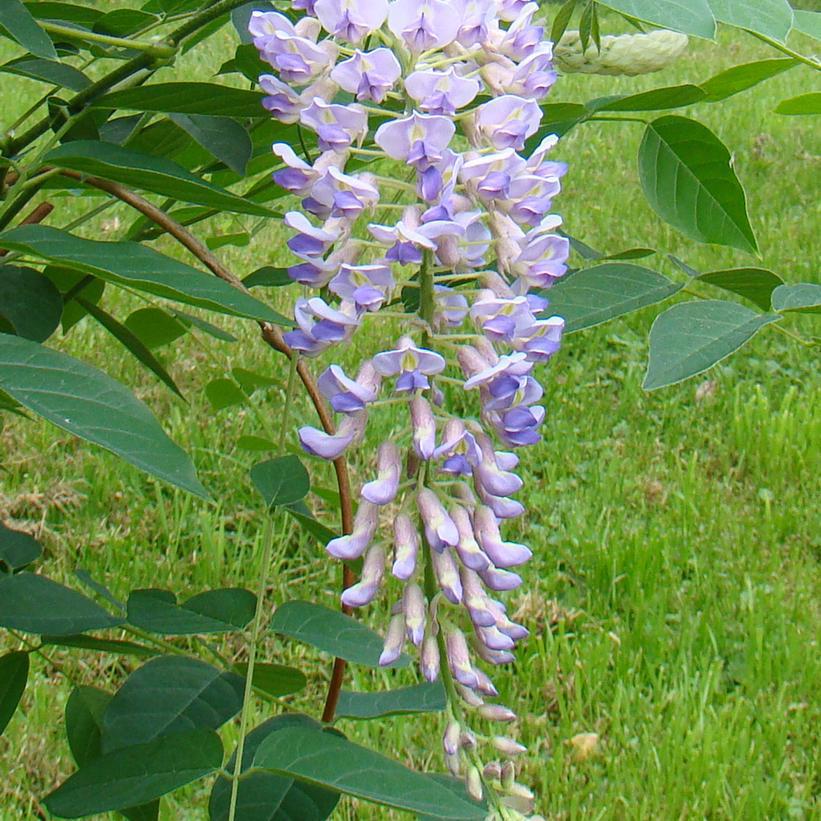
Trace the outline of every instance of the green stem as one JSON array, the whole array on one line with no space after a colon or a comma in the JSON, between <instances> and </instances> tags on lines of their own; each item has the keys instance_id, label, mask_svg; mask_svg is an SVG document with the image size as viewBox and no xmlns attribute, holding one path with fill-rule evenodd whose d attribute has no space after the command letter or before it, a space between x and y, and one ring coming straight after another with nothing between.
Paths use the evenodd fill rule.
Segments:
<instances>
[{"instance_id":1,"label":"green stem","mask_svg":"<svg viewBox=\"0 0 821 821\"><path fill-rule=\"evenodd\" d=\"M817 71L821 69L821 63L814 59L801 54L795 51L784 44L765 35L757 32L750 32L754 36L777 50L810 67Z\"/></svg>"},{"instance_id":2,"label":"green stem","mask_svg":"<svg viewBox=\"0 0 821 821\"><path fill-rule=\"evenodd\" d=\"M280 430L279 442L278 442L280 450L284 450L285 441L287 434L291 407L292 403L291 399L294 393L296 382L299 354L295 351L291 354L286 394L286 404L283 413L282 424Z\"/></svg>"},{"instance_id":3,"label":"green stem","mask_svg":"<svg viewBox=\"0 0 821 821\"><path fill-rule=\"evenodd\" d=\"M597 121L600 122L637 122L646 125L648 120L641 118L635 117L600 115L595 115L588 118L588 121L593 122Z\"/></svg>"},{"instance_id":4,"label":"green stem","mask_svg":"<svg viewBox=\"0 0 821 821\"><path fill-rule=\"evenodd\" d=\"M104 76L76 95L68 104L68 108L71 113L79 112L89 103L100 97L116 85L143 69L147 69L151 74L159 67L162 61L157 62L157 55L143 52ZM216 18L244 4L247 0L221 0L203 11L170 33L166 40L169 47L174 47L174 51L183 41ZM14 155L48 131L51 121L47 116L19 137L11 139L4 148L3 154Z\"/></svg>"},{"instance_id":5,"label":"green stem","mask_svg":"<svg viewBox=\"0 0 821 821\"><path fill-rule=\"evenodd\" d=\"M273 528L271 511L266 510L263 533L263 555L255 613L252 630L242 709L240 720L240 734L237 746L229 810L228 821L235 821L238 796L239 778L242 771L244 748L251 708L253 685L253 676L264 608L264 602L273 548ZM299 353L293 352L291 359L279 440L280 450L284 447L297 376L299 360Z\"/></svg>"},{"instance_id":6,"label":"green stem","mask_svg":"<svg viewBox=\"0 0 821 821\"><path fill-rule=\"evenodd\" d=\"M45 31L63 38L133 50L141 51L149 55L162 58L173 56L176 51L176 47L158 42L135 40L107 35L83 29L79 29L50 22L43 21L39 24Z\"/></svg>"},{"instance_id":7,"label":"green stem","mask_svg":"<svg viewBox=\"0 0 821 821\"><path fill-rule=\"evenodd\" d=\"M263 554L255 614L253 623L240 724L240 733L237 746L230 801L228 821L235 821L237 805L239 783L238 779L241 774L245 739L249 722L253 688L253 677L256 659L257 647L264 609L264 599L267 586L268 568L271 562L273 543L273 530L271 513L266 511L263 533Z\"/></svg>"}]
</instances>

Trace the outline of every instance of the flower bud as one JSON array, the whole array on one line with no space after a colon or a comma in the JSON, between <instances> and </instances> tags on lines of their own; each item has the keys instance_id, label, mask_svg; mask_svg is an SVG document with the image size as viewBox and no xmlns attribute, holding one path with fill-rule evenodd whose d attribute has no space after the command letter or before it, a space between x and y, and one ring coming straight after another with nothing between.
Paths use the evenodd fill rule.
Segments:
<instances>
[{"instance_id":1,"label":"flower bud","mask_svg":"<svg viewBox=\"0 0 821 821\"><path fill-rule=\"evenodd\" d=\"M440 660L438 644L436 638L428 632L424 638L422 644L420 658L420 665L423 676L427 681L432 682L438 679L440 671Z\"/></svg>"},{"instance_id":2,"label":"flower bud","mask_svg":"<svg viewBox=\"0 0 821 821\"><path fill-rule=\"evenodd\" d=\"M513 757L518 755L527 751L527 748L509 737L499 736L495 736L492 740L493 746L501 753L506 756Z\"/></svg>"},{"instance_id":3,"label":"flower bud","mask_svg":"<svg viewBox=\"0 0 821 821\"><path fill-rule=\"evenodd\" d=\"M459 604L462 599L462 585L457 567L450 549L445 549L441 551L432 551L431 556L434 572L439 586L446 598L453 604Z\"/></svg>"},{"instance_id":4,"label":"flower bud","mask_svg":"<svg viewBox=\"0 0 821 821\"><path fill-rule=\"evenodd\" d=\"M353 530L351 534L342 536L332 540L327 544L326 549L332 556L345 560L350 560L358 558L362 555L370 543L376 530L378 519L378 507L364 499L360 504L355 515Z\"/></svg>"},{"instance_id":5,"label":"flower bud","mask_svg":"<svg viewBox=\"0 0 821 821\"><path fill-rule=\"evenodd\" d=\"M483 790L481 774L475 766L471 766L467 772L466 781L466 785L468 793L474 800L481 801L483 797Z\"/></svg>"},{"instance_id":6,"label":"flower bud","mask_svg":"<svg viewBox=\"0 0 821 821\"><path fill-rule=\"evenodd\" d=\"M405 581L412 577L416 569L419 541L418 531L408 516L404 514L399 514L394 521L394 536L395 560L392 569L392 573L396 578Z\"/></svg>"},{"instance_id":7,"label":"flower bud","mask_svg":"<svg viewBox=\"0 0 821 821\"><path fill-rule=\"evenodd\" d=\"M507 795L502 798L502 803L506 806L529 817L535 805L535 798L531 790L521 784L514 782L508 789Z\"/></svg>"},{"instance_id":8,"label":"flower bud","mask_svg":"<svg viewBox=\"0 0 821 821\"><path fill-rule=\"evenodd\" d=\"M459 749L459 742L461 729L459 723L453 719L449 719L443 737L443 744L444 750L447 755L455 755Z\"/></svg>"},{"instance_id":9,"label":"flower bud","mask_svg":"<svg viewBox=\"0 0 821 821\"><path fill-rule=\"evenodd\" d=\"M484 777L488 780L498 782L501 780L501 767L500 763L496 761L493 761L486 764L483 769Z\"/></svg>"},{"instance_id":10,"label":"flower bud","mask_svg":"<svg viewBox=\"0 0 821 821\"><path fill-rule=\"evenodd\" d=\"M417 503L428 543L434 551L442 551L446 545L456 545L459 539L459 533L453 521L444 508L437 494L428 488L422 488L417 494Z\"/></svg>"},{"instance_id":11,"label":"flower bud","mask_svg":"<svg viewBox=\"0 0 821 821\"><path fill-rule=\"evenodd\" d=\"M480 505L474 513L474 531L478 542L482 549L497 568L508 568L525 563L532 555L531 551L525 546L517 543L502 541L497 520L493 511L485 505Z\"/></svg>"},{"instance_id":12,"label":"flower bud","mask_svg":"<svg viewBox=\"0 0 821 821\"><path fill-rule=\"evenodd\" d=\"M516 714L504 705L496 704L484 704L478 708L479 715L486 720L500 722L513 722L516 718Z\"/></svg>"},{"instance_id":13,"label":"flower bud","mask_svg":"<svg viewBox=\"0 0 821 821\"><path fill-rule=\"evenodd\" d=\"M444 756L446 765L450 773L455 777L459 777L461 774L461 759L459 755L451 755L447 754Z\"/></svg>"},{"instance_id":14,"label":"flower bud","mask_svg":"<svg viewBox=\"0 0 821 821\"><path fill-rule=\"evenodd\" d=\"M455 628L446 635L446 644L449 667L455 679L464 686L475 688L478 684L478 671L474 670L471 664L466 639L461 630Z\"/></svg>"},{"instance_id":15,"label":"flower bud","mask_svg":"<svg viewBox=\"0 0 821 821\"><path fill-rule=\"evenodd\" d=\"M424 460L429 460L433 454L436 446L436 423L429 403L421 396L417 395L411 400L410 409L413 433L413 442L414 450L419 457Z\"/></svg>"},{"instance_id":16,"label":"flower bud","mask_svg":"<svg viewBox=\"0 0 821 821\"><path fill-rule=\"evenodd\" d=\"M456 688L462 700L469 706L475 708L480 706L485 703L482 698L472 689L456 682Z\"/></svg>"},{"instance_id":17,"label":"flower bud","mask_svg":"<svg viewBox=\"0 0 821 821\"><path fill-rule=\"evenodd\" d=\"M457 553L465 567L475 571L481 571L490 569L490 561L475 539L473 527L470 517L466 510L460 506L454 506L451 511L451 517L457 529L458 539L456 546Z\"/></svg>"},{"instance_id":18,"label":"flower bud","mask_svg":"<svg viewBox=\"0 0 821 821\"><path fill-rule=\"evenodd\" d=\"M385 505L393 501L396 496L399 484L401 469L401 462L399 452L394 442L384 442L379 447L377 457L377 467L378 475L376 479L362 486L361 494L364 499L376 505Z\"/></svg>"},{"instance_id":19,"label":"flower bud","mask_svg":"<svg viewBox=\"0 0 821 821\"><path fill-rule=\"evenodd\" d=\"M508 790L512 787L515 781L515 766L512 761L508 760L503 762L501 770L501 781L503 789Z\"/></svg>"},{"instance_id":20,"label":"flower bud","mask_svg":"<svg viewBox=\"0 0 821 821\"><path fill-rule=\"evenodd\" d=\"M407 637L414 645L419 646L423 640L426 620L425 598L421 588L416 583L410 583L405 588L403 595L403 607Z\"/></svg>"},{"instance_id":21,"label":"flower bud","mask_svg":"<svg viewBox=\"0 0 821 821\"><path fill-rule=\"evenodd\" d=\"M350 607L361 607L367 605L374 599L380 588L384 573L385 553L383 548L377 544L368 549L363 565L360 581L345 590L342 595L342 603Z\"/></svg>"},{"instance_id":22,"label":"flower bud","mask_svg":"<svg viewBox=\"0 0 821 821\"><path fill-rule=\"evenodd\" d=\"M390 665L400 657L405 638L405 621L402 613L393 616L390 622L384 643L384 647L379 659L379 666L386 666Z\"/></svg>"}]
</instances>

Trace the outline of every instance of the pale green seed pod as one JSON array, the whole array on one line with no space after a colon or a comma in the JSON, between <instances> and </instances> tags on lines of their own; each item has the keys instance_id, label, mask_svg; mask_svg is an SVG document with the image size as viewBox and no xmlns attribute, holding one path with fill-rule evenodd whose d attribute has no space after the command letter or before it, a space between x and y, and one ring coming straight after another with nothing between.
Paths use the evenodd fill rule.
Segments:
<instances>
[{"instance_id":1,"label":"pale green seed pod","mask_svg":"<svg viewBox=\"0 0 821 821\"><path fill-rule=\"evenodd\" d=\"M601 52L592 40L584 51L578 31L566 31L554 48L554 62L557 68L566 73L580 73L633 76L655 72L667 67L677 60L687 49L688 39L686 35L668 30L656 30L646 33L601 37Z\"/></svg>"}]
</instances>

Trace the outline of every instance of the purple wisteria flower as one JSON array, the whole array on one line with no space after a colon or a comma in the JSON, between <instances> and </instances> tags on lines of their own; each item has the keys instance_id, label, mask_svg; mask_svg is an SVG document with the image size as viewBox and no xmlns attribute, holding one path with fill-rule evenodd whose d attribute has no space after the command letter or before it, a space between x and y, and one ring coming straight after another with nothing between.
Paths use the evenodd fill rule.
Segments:
<instances>
[{"instance_id":1,"label":"purple wisteria flower","mask_svg":"<svg viewBox=\"0 0 821 821\"><path fill-rule=\"evenodd\" d=\"M388 13L388 0L315 0L314 9L316 15L325 30L330 34L350 43L359 43L368 35L379 28L385 20Z\"/></svg>"},{"instance_id":2,"label":"purple wisteria flower","mask_svg":"<svg viewBox=\"0 0 821 821\"><path fill-rule=\"evenodd\" d=\"M408 163L420 171L424 171L443 159L444 153L455 133L455 124L447 117L421 114L414 112L411 116L385 123L378 128L374 137L376 143L387 155L393 159Z\"/></svg>"},{"instance_id":3,"label":"purple wisteria flower","mask_svg":"<svg viewBox=\"0 0 821 821\"><path fill-rule=\"evenodd\" d=\"M439 373L444 369L446 364L444 358L439 354L426 349L419 348L415 345L410 337L402 337L396 349L377 354L373 359L373 365L377 372L384 376L398 376L395 389L398 393L431 387L427 377Z\"/></svg>"},{"instance_id":4,"label":"purple wisteria flower","mask_svg":"<svg viewBox=\"0 0 821 821\"><path fill-rule=\"evenodd\" d=\"M461 18L457 9L443 0L396 0L391 4L388 14L388 27L393 34L402 40L412 52L418 53L435 48L442 48L453 42L460 28Z\"/></svg>"},{"instance_id":5,"label":"purple wisteria flower","mask_svg":"<svg viewBox=\"0 0 821 821\"><path fill-rule=\"evenodd\" d=\"M506 724L515 719L485 670L510 663L529 631L508 616L506 595L524 583L519 571L531 557L530 547L503 535L512 518L526 526L518 450L541 441L547 410L540 368L559 351L565 320L552 314L544 290L566 273L570 245L552 208L568 167L550 156L558 140L542 127L542 103L556 81L552 47L538 18L539 4L522 0L296 0L292 7L306 12L298 22L278 12L255 12L248 27L254 44L272 70L260 78L265 108L281 122L305 127L300 153L290 141L276 144L274 180L298 202L286 215L289 276L303 287L285 341L300 357L327 357L317 386L337 416L338 428L299 427L299 441L307 454L333 461L364 439L369 414L389 414L390 433L370 448L352 531L328 542L328 554L343 561L362 560L361 577L341 594L346 607L364 607L386 593L393 603L379 664L396 663L406 646L417 651L421 673L428 682L445 676L468 710L450 708L443 739L445 762L475 799L496 791L492 805L526 816L534 807L532 792L517 782L513 758L525 750L514 738L470 729L471 717ZM330 355L368 323L374 343L353 379ZM380 398L382 380L390 379L391 390Z\"/></svg>"},{"instance_id":6,"label":"purple wisteria flower","mask_svg":"<svg viewBox=\"0 0 821 821\"><path fill-rule=\"evenodd\" d=\"M401 67L399 62L388 48L379 48L369 52L355 51L354 56L338 64L331 72L330 76L342 89L356 95L357 99L361 101L371 100L380 104L394 87L401 74Z\"/></svg>"},{"instance_id":7,"label":"purple wisteria flower","mask_svg":"<svg viewBox=\"0 0 821 821\"><path fill-rule=\"evenodd\" d=\"M405 81L405 88L410 97L418 103L420 109L431 114L451 115L474 100L479 92L481 84L477 79L461 77L451 66L447 71L427 70L414 72Z\"/></svg>"},{"instance_id":8,"label":"purple wisteria flower","mask_svg":"<svg viewBox=\"0 0 821 821\"><path fill-rule=\"evenodd\" d=\"M368 115L362 107L355 105L347 106L327 103L316 97L311 104L300 113L300 122L316 132L318 144L321 150L343 151L355 143L361 142L368 130Z\"/></svg>"},{"instance_id":9,"label":"purple wisteria flower","mask_svg":"<svg viewBox=\"0 0 821 821\"><path fill-rule=\"evenodd\" d=\"M541 110L535 101L511 94L507 94L480 105L475 120L477 132L497 149L513 148L518 151L524 148L525 140L537 132L542 115Z\"/></svg>"}]
</instances>

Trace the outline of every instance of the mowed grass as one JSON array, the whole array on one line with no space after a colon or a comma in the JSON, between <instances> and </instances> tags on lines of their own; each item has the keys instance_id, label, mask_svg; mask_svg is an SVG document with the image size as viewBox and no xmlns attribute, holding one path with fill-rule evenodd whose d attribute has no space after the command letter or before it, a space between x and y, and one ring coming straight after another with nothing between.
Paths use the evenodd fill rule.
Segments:
<instances>
[{"instance_id":1,"label":"mowed grass","mask_svg":"<svg viewBox=\"0 0 821 821\"><path fill-rule=\"evenodd\" d=\"M648 396L641 389L648 328L657 311L653 309L570 338L548 371L546 441L523 454L527 516L509 528L510 538L529 541L536 553L510 606L533 631L514 664L495 675L504 699L522 716L514 731L529 747L520 779L538 791L540 812L551 818L812 818L818 811L818 602L819 394L813 354L770 328L707 376ZM241 338L232 346L198 336L175 345L165 356L189 403L179 402L121 353L116 343L87 319L69 337L52 343L109 371L150 403L171 435L191 453L217 502L211 506L153 481L109 455L36 421L8 420L3 430L0 514L7 523L39 533L47 549L42 571L65 581L81 566L123 598L136 587L168 587L183 595L218 586L256 586L260 571L260 509L246 474L256 457L235 448L240 434L274 436L281 421L285 368L244 324L221 322ZM693 109L734 150L734 163L746 188L764 263L791 281L814 279L818 255L818 133L811 120L771 115L778 101L811 89L810 70L799 67L721 105ZM608 252L645 244L676 255L702 270L757 262L734 251L695 246L658 221L644 202L636 180L635 157L642 127L635 123L583 125L556 152L572 164L559 205L569 232ZM46 817L39 800L73 769L60 718L72 681L114 688L134 666L134 660L48 651L49 663L36 656L25 701L0 742L7 773L0 787L0 819ZM554 100L573 100L704 79L735 63L774 55L754 40L724 33L717 45L693 42L686 58L660 75L633 79L566 77L556 88ZM268 597L270 607L299 597L336 605L339 568L287 520L280 518ZM378 724L338 722L349 737L419 768L441 770L438 717L390 719ZM309 649L268 636L262 659L301 665L310 679L307 691L282 701L281 709L319 713L331 662ZM274 376L279 385L257 393L246 408L211 411L203 386L237 366ZM277 225L261 231L249 249L227 249L222 257L240 273L286 259ZM206 818L207 789L197 785L163 801L162 819ZM348 683L358 689L384 689L410 681L410 675L353 668ZM224 55L194 51L178 67L178 75L203 79ZM83 229L87 235L115 237L131 216L115 209ZM406 423L386 410L373 414L371 444L398 433ZM383 808L343 800L335 818L393 818ZM399 329L379 326L356 338L370 352ZM77 216L83 203L56 197L55 226ZM361 617L383 629L393 589ZM122 318L139 303L111 292L103 303ZM369 476L372 445L352 454L356 477ZM572 741L585 732L598 735L596 747L586 758ZM809 319L787 319L783 326L802 335L817 333ZM328 468L311 461L315 485L331 487ZM312 417L301 398L292 413L293 426ZM644 263L673 275L674 268L660 254ZM222 649L242 658L243 638L236 635ZM312 496L315 509L332 525L334 513ZM25 102L3 96L3 117ZM216 219L214 230L231 231L238 220ZM235 725L223 730L227 751L237 739ZM257 722L273 713L259 704Z\"/></svg>"}]
</instances>

